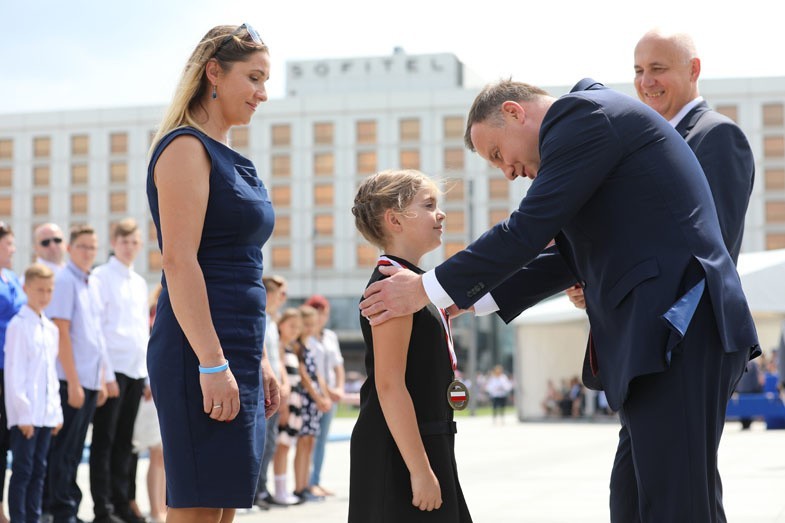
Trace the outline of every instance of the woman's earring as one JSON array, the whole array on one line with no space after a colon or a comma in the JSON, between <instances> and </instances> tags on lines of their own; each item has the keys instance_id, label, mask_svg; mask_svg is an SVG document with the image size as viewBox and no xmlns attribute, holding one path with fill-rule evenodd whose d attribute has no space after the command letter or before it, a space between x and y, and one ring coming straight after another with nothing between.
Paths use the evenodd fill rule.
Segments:
<instances>
[{"instance_id":1,"label":"woman's earring","mask_svg":"<svg viewBox=\"0 0 785 523\"><path fill-rule=\"evenodd\" d=\"M212 99L216 99L217 97L217 86L215 85L213 85L212 95Z\"/></svg>"}]
</instances>

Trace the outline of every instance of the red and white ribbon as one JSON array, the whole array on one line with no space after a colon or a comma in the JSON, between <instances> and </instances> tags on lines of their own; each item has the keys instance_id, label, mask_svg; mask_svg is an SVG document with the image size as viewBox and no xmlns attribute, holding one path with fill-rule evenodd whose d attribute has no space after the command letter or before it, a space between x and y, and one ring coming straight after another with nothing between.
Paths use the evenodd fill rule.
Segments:
<instances>
[{"instance_id":1,"label":"red and white ribbon","mask_svg":"<svg viewBox=\"0 0 785 523\"><path fill-rule=\"evenodd\" d=\"M444 329L446 341L450 357L451 364L453 371L457 370L457 358L454 347L451 331L451 323L449 313L444 309L438 308ZM392 266L405 269L400 263L383 255L377 259L377 266Z\"/></svg>"}]
</instances>

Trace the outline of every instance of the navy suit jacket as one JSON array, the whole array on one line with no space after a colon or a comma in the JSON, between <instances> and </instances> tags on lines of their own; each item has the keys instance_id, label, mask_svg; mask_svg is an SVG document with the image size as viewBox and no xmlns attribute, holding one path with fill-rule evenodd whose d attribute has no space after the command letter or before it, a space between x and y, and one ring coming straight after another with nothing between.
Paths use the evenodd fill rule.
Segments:
<instances>
[{"instance_id":1,"label":"navy suit jacket","mask_svg":"<svg viewBox=\"0 0 785 523\"><path fill-rule=\"evenodd\" d=\"M680 298L697 282L704 281L726 353L758 347L757 335L735 266L725 247L708 183L694 154L676 131L658 114L646 105L586 78L572 92L555 101L544 116L539 135L540 169L528 192L511 216L435 269L439 282L457 305L465 309L490 290L500 309L500 315L506 322L547 295L558 293L577 280L583 284L597 360L610 407L618 411L626 396L629 382L636 376L667 370L670 354L688 329L693 311ZM553 238L557 244L538 257Z\"/></svg>"},{"instance_id":2,"label":"navy suit jacket","mask_svg":"<svg viewBox=\"0 0 785 523\"><path fill-rule=\"evenodd\" d=\"M707 178L717 210L723 240L733 259L736 263L741 248L745 217L754 182L754 158L748 142L741 129L730 119L710 109L706 102L700 102L686 114L676 127L676 131L680 133L695 154Z\"/></svg>"}]
</instances>

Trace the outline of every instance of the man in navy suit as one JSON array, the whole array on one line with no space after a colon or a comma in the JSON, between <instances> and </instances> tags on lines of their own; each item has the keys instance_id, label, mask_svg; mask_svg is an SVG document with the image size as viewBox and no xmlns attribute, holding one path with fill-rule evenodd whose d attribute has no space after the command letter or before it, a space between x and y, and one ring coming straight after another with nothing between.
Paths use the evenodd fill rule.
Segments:
<instances>
[{"instance_id":1,"label":"man in navy suit","mask_svg":"<svg viewBox=\"0 0 785 523\"><path fill-rule=\"evenodd\" d=\"M496 310L508 322L532 304L579 281L583 288L592 330L588 350L591 372L603 385L610 407L617 411L631 442L631 453L613 464L616 477L635 478L638 503L637 519L646 522L716 522L720 516L715 497L717 482L716 456L725 415L725 405L750 356L759 352L756 332L735 268L723 241L712 196L698 161L682 138L655 111L588 78L557 100L535 86L505 80L485 88L476 98L468 116L465 145L502 171L509 180L525 176L534 181L516 211L465 249L421 277L403 270L367 288L361 308L373 325L417 310L430 301L441 307L475 308L476 313ZM611 521L630 521L627 513L617 512L612 504ZM542 252L553 238L556 245Z\"/></svg>"},{"instance_id":2,"label":"man in navy suit","mask_svg":"<svg viewBox=\"0 0 785 523\"><path fill-rule=\"evenodd\" d=\"M742 131L732 120L712 110L699 94L698 86L701 64L692 37L683 33L668 33L658 30L650 30L639 40L634 53L635 87L639 99L664 117L686 141L697 157L709 184L717 211L724 242L735 264L741 248L745 216L754 182L754 158L748 142ZM634 478L614 475L611 483L613 503L617 512L637 513L637 501ZM579 284L567 291L572 302L579 308L586 308L583 291ZM617 460L630 453L629 435L622 430L618 449ZM718 478L718 504L721 511L721 484ZM614 472L631 474L635 470L620 468Z\"/></svg>"}]
</instances>

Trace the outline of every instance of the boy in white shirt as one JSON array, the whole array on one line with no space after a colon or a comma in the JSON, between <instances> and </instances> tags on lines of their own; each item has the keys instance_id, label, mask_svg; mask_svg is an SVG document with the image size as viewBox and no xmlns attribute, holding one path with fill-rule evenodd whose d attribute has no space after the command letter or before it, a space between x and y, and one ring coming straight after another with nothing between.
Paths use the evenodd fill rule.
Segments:
<instances>
[{"instance_id":1,"label":"boy in white shirt","mask_svg":"<svg viewBox=\"0 0 785 523\"><path fill-rule=\"evenodd\" d=\"M132 438L140 401L144 391L147 374L146 357L149 329L148 287L144 278L134 271L133 264L142 246L141 234L135 220L127 218L118 222L112 230L111 243L113 253L108 262L95 268L90 277L91 285L95 283L100 303L100 325L106 344L108 357L118 385L118 395L96 409L93 419L90 462L90 484L96 523L139 523L145 520L134 513L129 504L129 481L136 481L128 476L133 457Z\"/></svg>"},{"instance_id":2,"label":"boy in white shirt","mask_svg":"<svg viewBox=\"0 0 785 523\"><path fill-rule=\"evenodd\" d=\"M28 301L8 325L5 342L5 400L13 461L12 474L9 485L9 511L11 521L36 521L40 520L44 480L46 472L48 452L52 435L56 434L63 422L58 378L55 365L58 352L59 330L42 312L51 300L54 286L54 272L42 264L35 263L26 270L24 288Z\"/></svg>"}]
</instances>

